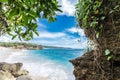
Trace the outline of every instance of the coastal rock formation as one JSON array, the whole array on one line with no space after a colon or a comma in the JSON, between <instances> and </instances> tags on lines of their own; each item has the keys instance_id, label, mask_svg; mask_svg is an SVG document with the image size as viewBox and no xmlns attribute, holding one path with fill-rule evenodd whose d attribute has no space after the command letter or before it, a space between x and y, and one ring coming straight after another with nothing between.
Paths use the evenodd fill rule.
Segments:
<instances>
[{"instance_id":1,"label":"coastal rock formation","mask_svg":"<svg viewBox=\"0 0 120 80\"><path fill-rule=\"evenodd\" d=\"M73 72L75 76L76 80L120 80L120 8L117 13L115 12L111 15L107 15L105 21L102 23L101 23L103 26L99 33L99 37L96 37L96 32L95 28L89 27L83 29L87 38L94 43L94 50L86 52L83 56L70 61L74 66L74 72ZM105 6L106 7L114 7L119 1L120 0L116 0L110 3L106 3ZM106 55L105 52L106 49L109 50L109 54ZM107 0L105 1L109 1L111 0ZM102 1L105 2L104 0Z\"/></svg>"},{"instance_id":2,"label":"coastal rock formation","mask_svg":"<svg viewBox=\"0 0 120 80\"><path fill-rule=\"evenodd\" d=\"M18 72L21 68L23 64L21 63L10 64L8 63L2 62L4 63L0 63L0 70L7 71L11 73L13 75Z\"/></svg>"},{"instance_id":3,"label":"coastal rock formation","mask_svg":"<svg viewBox=\"0 0 120 80\"><path fill-rule=\"evenodd\" d=\"M0 64L0 80L33 80L28 76L29 72L26 70L21 70L21 69L23 65L22 63L16 63L12 64L3 62L1 63Z\"/></svg>"},{"instance_id":4,"label":"coastal rock formation","mask_svg":"<svg viewBox=\"0 0 120 80\"><path fill-rule=\"evenodd\" d=\"M14 77L18 77L24 75L28 75L30 73L26 70L20 70L12 75L16 76Z\"/></svg>"},{"instance_id":5,"label":"coastal rock formation","mask_svg":"<svg viewBox=\"0 0 120 80\"><path fill-rule=\"evenodd\" d=\"M7 71L0 70L0 80L15 80L14 76L9 72Z\"/></svg>"},{"instance_id":6,"label":"coastal rock formation","mask_svg":"<svg viewBox=\"0 0 120 80\"><path fill-rule=\"evenodd\" d=\"M95 49L89 52L86 52L83 56L70 61L74 66L74 72L73 72L76 78L76 80L120 80L120 25L116 24L116 26L112 26L112 24L110 23L106 23L106 27L103 28L103 30L100 35L99 38L95 38L95 33L93 29L86 29L85 32L86 36L94 42L95 48ZM110 57L112 57L112 59L111 60L107 60L108 58L109 57L105 55L105 51L107 48L110 52Z\"/></svg>"},{"instance_id":7,"label":"coastal rock formation","mask_svg":"<svg viewBox=\"0 0 120 80\"><path fill-rule=\"evenodd\" d=\"M16 80L33 80L28 76L23 75L23 76L18 77Z\"/></svg>"},{"instance_id":8,"label":"coastal rock formation","mask_svg":"<svg viewBox=\"0 0 120 80\"><path fill-rule=\"evenodd\" d=\"M94 32L93 32L92 36L91 34L92 32L89 31L93 31L95 30L85 30L88 37L88 38L92 38L95 45L95 50L85 53L83 56L70 61L74 66L74 72L73 72L75 76L76 80L120 80L120 26L113 27L111 26L112 24L111 23L107 24L106 23L106 27L103 30L103 31L98 39L96 39L94 35L95 35ZM109 57L105 56L105 49L109 49L110 50L110 54L114 56L113 57L112 60L107 60L107 58Z\"/></svg>"},{"instance_id":9,"label":"coastal rock formation","mask_svg":"<svg viewBox=\"0 0 120 80\"><path fill-rule=\"evenodd\" d=\"M74 66L74 70L73 74L75 75L76 80L120 80L120 64L119 62L115 63L117 62L112 62L112 63L106 59L106 56L103 56L99 57L96 61L94 55L94 50L91 51L86 53L81 57L76 58L76 59L70 61Z\"/></svg>"}]
</instances>

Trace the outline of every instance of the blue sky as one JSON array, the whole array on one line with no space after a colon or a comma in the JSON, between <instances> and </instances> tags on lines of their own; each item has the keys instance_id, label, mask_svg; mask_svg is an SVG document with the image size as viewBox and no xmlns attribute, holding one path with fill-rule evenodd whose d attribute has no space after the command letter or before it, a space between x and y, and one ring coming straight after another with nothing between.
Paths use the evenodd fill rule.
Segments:
<instances>
[{"instance_id":1,"label":"blue sky","mask_svg":"<svg viewBox=\"0 0 120 80\"><path fill-rule=\"evenodd\" d=\"M77 29L76 27L76 23L77 23L74 15L75 9L75 5L77 2L77 0L74 0L74 3L73 0L58 0L62 7L61 6L61 11L62 9L63 13L56 13L59 14L55 17L58 19L54 22L49 23L47 20L39 19L38 17L37 21L38 27L37 29L39 33L39 36L34 35L34 39L28 42L44 45L51 46L67 47L76 48L85 48L87 46L87 42L86 38L82 29ZM12 40L7 36L2 36L0 39L0 41L5 41L7 42ZM20 41L17 39L15 40L13 41ZM79 41L80 39L80 43Z\"/></svg>"}]
</instances>

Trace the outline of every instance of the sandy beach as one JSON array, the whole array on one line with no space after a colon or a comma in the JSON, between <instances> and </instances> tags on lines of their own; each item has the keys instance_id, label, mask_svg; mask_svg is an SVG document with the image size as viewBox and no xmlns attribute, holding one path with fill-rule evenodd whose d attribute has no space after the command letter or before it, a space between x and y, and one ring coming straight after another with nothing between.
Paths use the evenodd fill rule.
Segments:
<instances>
[{"instance_id":1,"label":"sandy beach","mask_svg":"<svg viewBox=\"0 0 120 80\"><path fill-rule=\"evenodd\" d=\"M21 51L19 49L15 49L11 48L0 47L0 62L5 62L5 61L9 56L10 58L10 54L11 55L15 52Z\"/></svg>"}]
</instances>

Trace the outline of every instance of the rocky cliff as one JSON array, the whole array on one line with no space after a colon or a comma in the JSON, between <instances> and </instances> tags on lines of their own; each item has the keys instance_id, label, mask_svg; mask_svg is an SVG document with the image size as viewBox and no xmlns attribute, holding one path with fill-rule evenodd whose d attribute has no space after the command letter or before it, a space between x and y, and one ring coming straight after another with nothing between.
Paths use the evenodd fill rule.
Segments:
<instances>
[{"instance_id":1,"label":"rocky cliff","mask_svg":"<svg viewBox=\"0 0 120 80\"><path fill-rule=\"evenodd\" d=\"M100 34L98 38L96 38L96 36L95 29L90 27L85 28L84 30L87 38L92 41L94 42L94 46L95 46L94 50L90 51L91 52L87 52L81 57L79 57L75 59L70 61L74 66L74 72L73 72L76 78L76 80L120 80L120 6L119 6L117 14L116 12L111 15L107 15L106 20L102 23L100 23L104 25L103 26L102 30L100 30ZM105 50L108 49L109 49L110 53L111 56L112 54L112 59L110 60L106 59L109 57L105 55ZM119 1L120 0L117 0L112 3L109 4L109 7L112 7L116 5ZM108 7L106 2L106 7Z\"/></svg>"},{"instance_id":2,"label":"rocky cliff","mask_svg":"<svg viewBox=\"0 0 120 80\"><path fill-rule=\"evenodd\" d=\"M106 56L100 56L100 57L96 59L94 55L94 54L96 51L94 50L86 53L81 57L79 57L75 59L70 61L74 66L74 70L73 74L74 74L76 79L74 80L120 80L120 60L115 61L111 62L106 59Z\"/></svg>"}]
</instances>

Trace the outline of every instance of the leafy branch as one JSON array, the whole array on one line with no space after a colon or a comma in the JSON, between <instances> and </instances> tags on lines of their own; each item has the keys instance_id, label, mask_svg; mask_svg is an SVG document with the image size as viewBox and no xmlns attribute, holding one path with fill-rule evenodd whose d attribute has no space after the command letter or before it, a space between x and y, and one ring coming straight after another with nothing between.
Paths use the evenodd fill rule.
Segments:
<instances>
[{"instance_id":1,"label":"leafy branch","mask_svg":"<svg viewBox=\"0 0 120 80\"><path fill-rule=\"evenodd\" d=\"M22 39L27 40L29 40L33 38L33 34L34 34L38 35L37 28L36 18L40 18L43 19L43 18L47 19L51 22L56 20L55 16L57 15L56 12L63 12L59 9L60 7L60 5L58 5L58 1L56 0L0 0L0 27L2 24L3 28L3 30L1 27L0 31L6 30L2 33L7 33L14 38L11 39L13 39L17 37L22 40ZM6 27L7 25L7 29Z\"/></svg>"}]
</instances>

